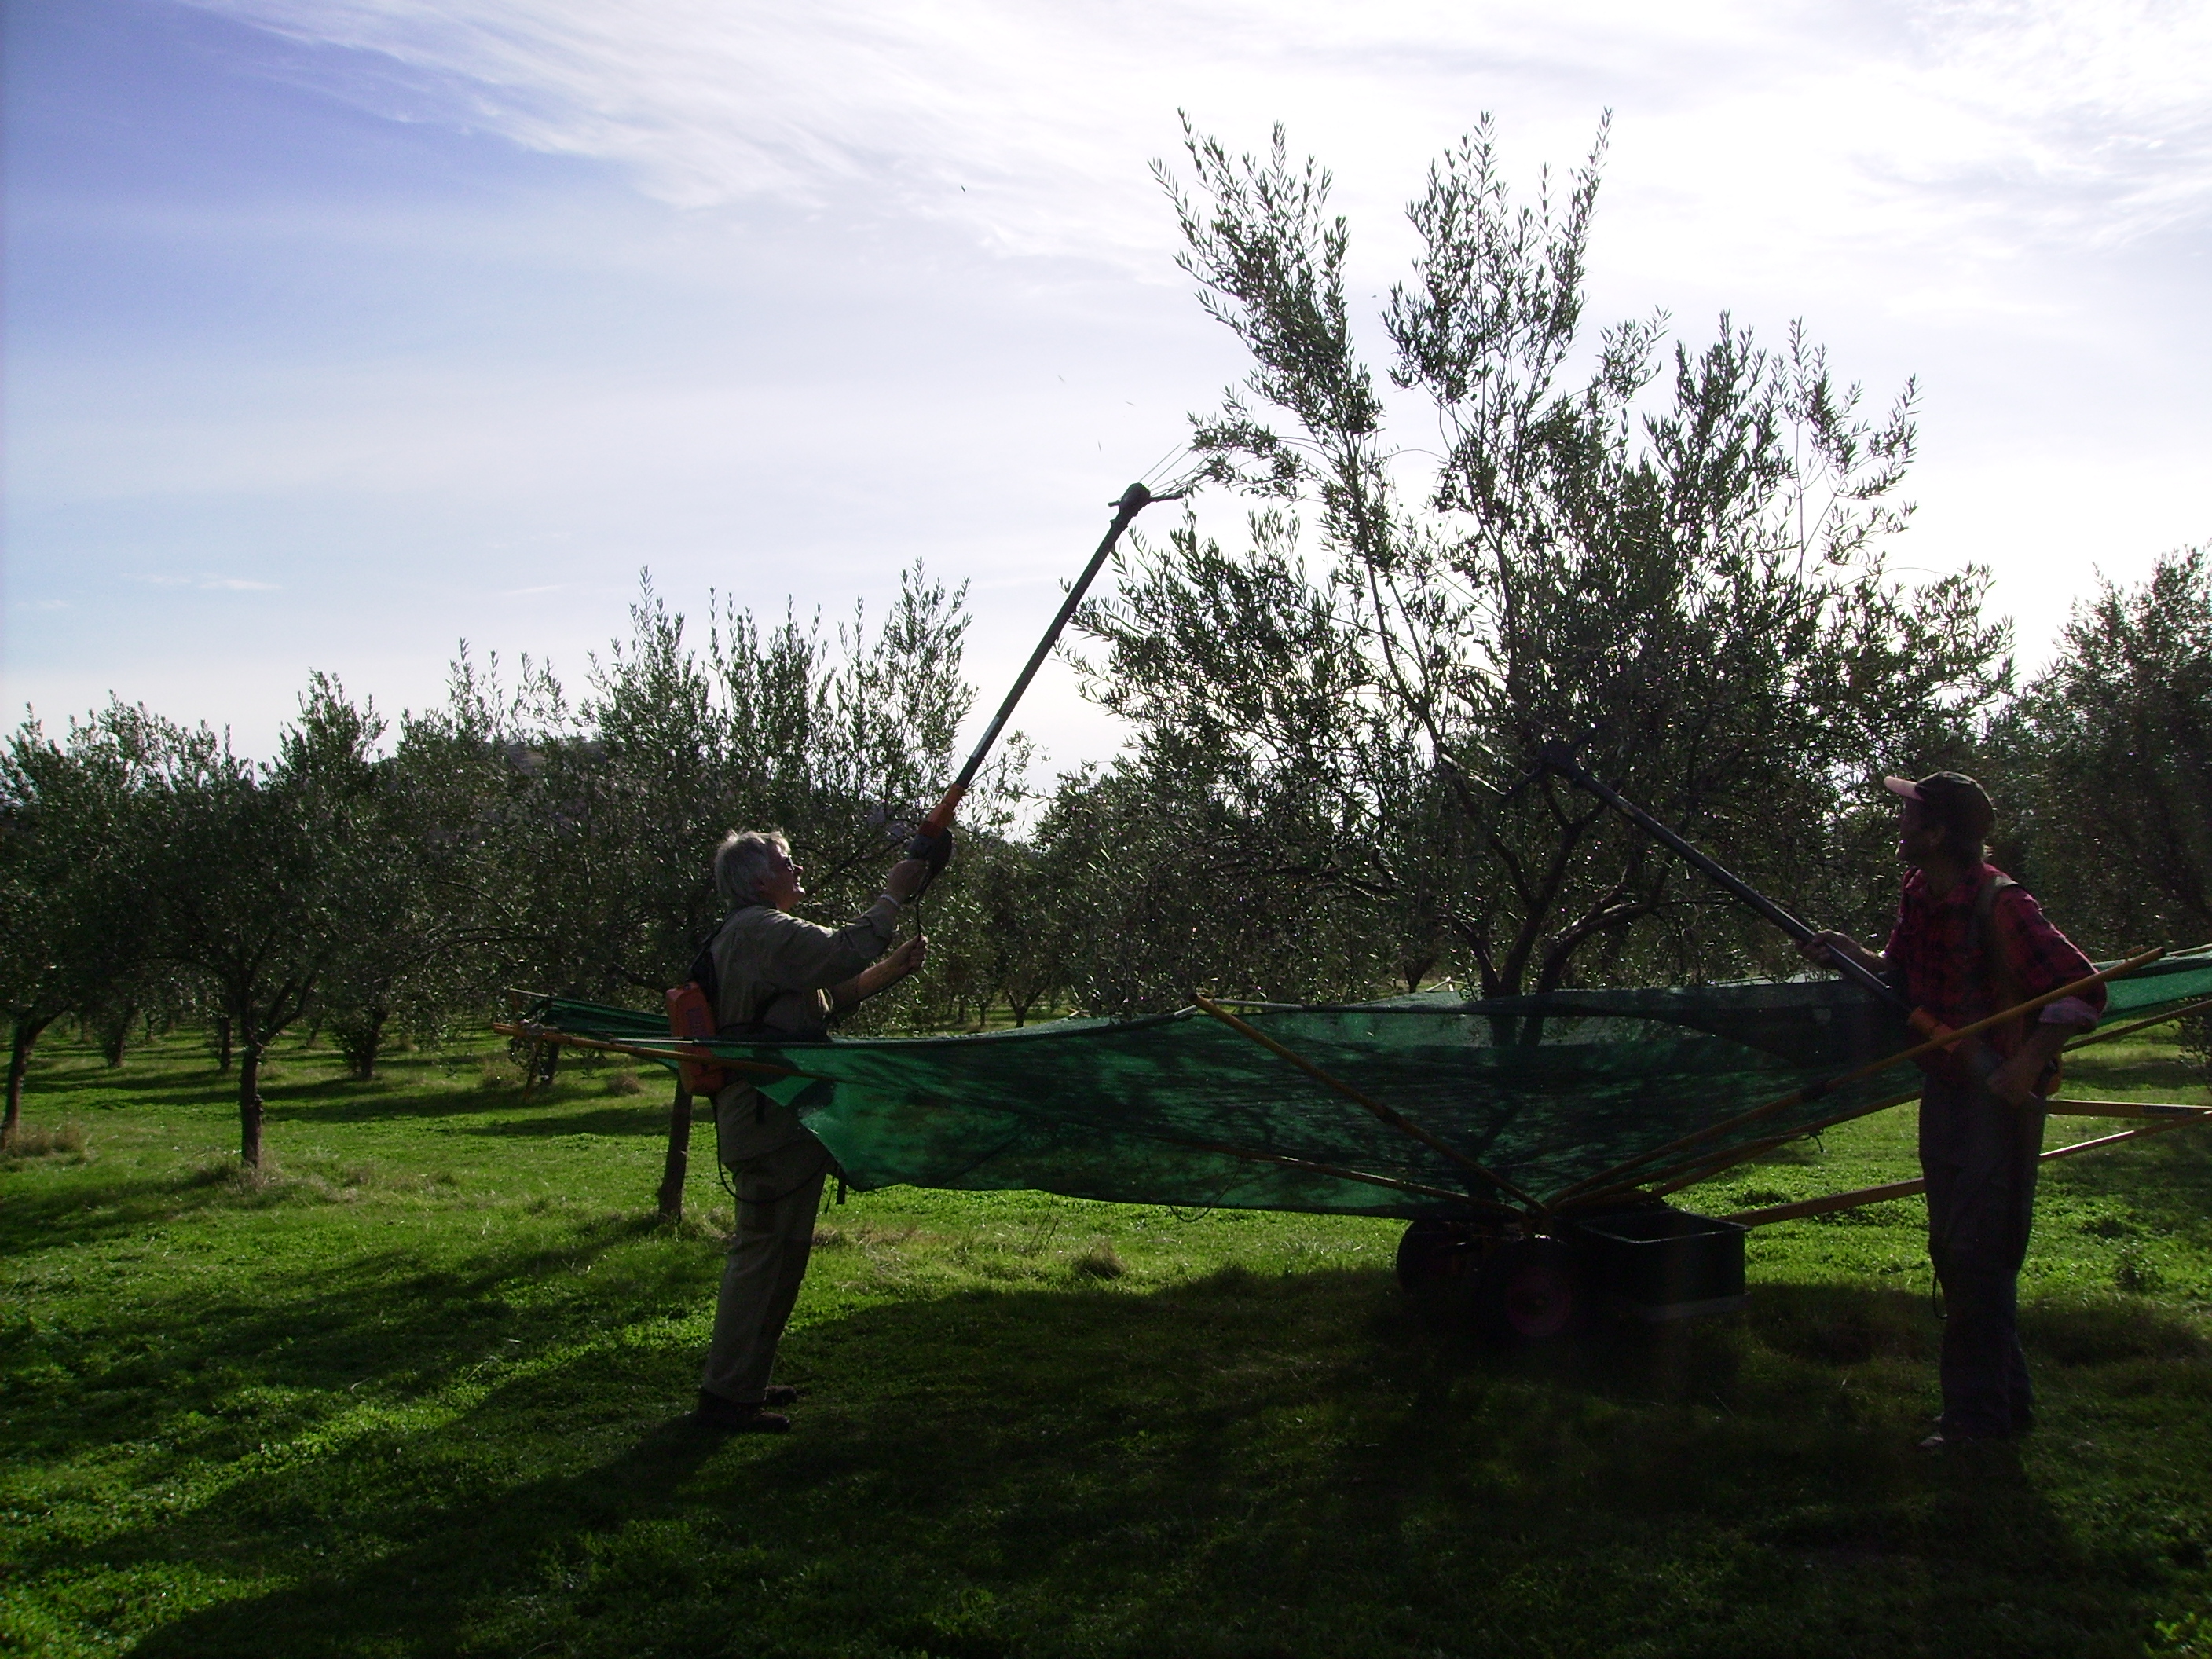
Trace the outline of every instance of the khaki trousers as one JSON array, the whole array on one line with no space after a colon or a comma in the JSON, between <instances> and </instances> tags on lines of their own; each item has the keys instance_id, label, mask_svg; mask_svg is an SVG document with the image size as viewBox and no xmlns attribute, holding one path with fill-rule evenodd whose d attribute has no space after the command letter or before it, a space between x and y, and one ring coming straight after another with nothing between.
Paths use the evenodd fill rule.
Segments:
<instances>
[{"instance_id":1,"label":"khaki trousers","mask_svg":"<svg viewBox=\"0 0 2212 1659\"><path fill-rule=\"evenodd\" d=\"M769 1383L775 1352L805 1273L830 1155L820 1141L792 1121L795 1133L761 1151L750 1148L761 1137L750 1103L732 1101L717 1109L718 1149L735 1177L738 1194L737 1226L722 1274L714 1330L702 1382L704 1391L741 1404L759 1403Z\"/></svg>"}]
</instances>

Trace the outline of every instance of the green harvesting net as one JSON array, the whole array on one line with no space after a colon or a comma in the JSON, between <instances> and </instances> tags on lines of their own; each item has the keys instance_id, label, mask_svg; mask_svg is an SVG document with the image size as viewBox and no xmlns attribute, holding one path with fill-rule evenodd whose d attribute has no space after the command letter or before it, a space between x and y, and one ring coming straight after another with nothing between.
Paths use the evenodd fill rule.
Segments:
<instances>
[{"instance_id":1,"label":"green harvesting net","mask_svg":"<svg viewBox=\"0 0 2212 1659\"><path fill-rule=\"evenodd\" d=\"M1916 1087L1909 1063L1736 1123L1784 1095L1905 1050L1915 1042L1899 1017L1852 988L1826 981L1558 994L1472 1005L1438 993L1360 1006L1251 1012L1249 1024L1318 1069L1431 1133L1457 1159L1407 1135L1244 1034L1196 1010L1137 1021L1072 1020L975 1036L782 1043L717 1041L718 1055L788 1068L790 1075L755 1079L764 1091L796 1109L860 1189L903 1183L952 1189L1030 1189L1119 1201L1415 1217L1451 1215L1527 1194L1551 1205L1657 1189L1721 1169L1774 1140L1860 1114ZM2112 985L2107 1024L2212 997L2212 951L2171 957ZM650 1015L548 998L525 1016L531 1028L653 1049L669 1043L665 1024Z\"/></svg>"}]
</instances>

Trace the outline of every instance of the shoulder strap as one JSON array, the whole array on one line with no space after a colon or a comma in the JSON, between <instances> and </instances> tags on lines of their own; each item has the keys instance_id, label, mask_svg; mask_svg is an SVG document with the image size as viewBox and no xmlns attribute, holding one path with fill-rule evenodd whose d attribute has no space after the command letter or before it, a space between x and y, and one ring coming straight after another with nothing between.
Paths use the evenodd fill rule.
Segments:
<instances>
[{"instance_id":1,"label":"shoulder strap","mask_svg":"<svg viewBox=\"0 0 2212 1659\"><path fill-rule=\"evenodd\" d=\"M705 996L710 1007L719 1006L719 973L714 953L714 943L733 919L747 910L760 907L746 904L729 912L719 921L699 948L685 975L690 982L697 986Z\"/></svg>"},{"instance_id":2,"label":"shoulder strap","mask_svg":"<svg viewBox=\"0 0 2212 1659\"><path fill-rule=\"evenodd\" d=\"M2001 930L1995 923L1996 908L2001 892L2019 884L2011 878L1992 869L1984 878L1977 893L1967 945L1969 958L1978 958L1996 993L1998 1008L2010 1007L2022 1000L2020 981Z\"/></svg>"}]
</instances>

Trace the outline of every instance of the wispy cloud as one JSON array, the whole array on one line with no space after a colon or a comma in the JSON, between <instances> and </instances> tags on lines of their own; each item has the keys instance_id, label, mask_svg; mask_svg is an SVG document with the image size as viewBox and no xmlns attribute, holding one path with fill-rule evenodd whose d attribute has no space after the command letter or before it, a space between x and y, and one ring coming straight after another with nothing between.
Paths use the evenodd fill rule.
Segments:
<instances>
[{"instance_id":1,"label":"wispy cloud","mask_svg":"<svg viewBox=\"0 0 2212 1659\"><path fill-rule=\"evenodd\" d=\"M1347 147L1419 156L1487 104L1585 132L1601 103L1632 111L1647 176L1710 204L1692 215L1706 234L1724 223L1826 225L1842 240L1882 210L1889 234L1981 239L1996 258L2053 238L2118 242L2206 219L2212 197L2212 8L2161 0L1964 0L1780 8L1729 0L1668 7L1540 1L1362 9L1227 0L1027 7L1000 0L771 7L665 0L195 0L303 42L352 48L386 65L382 78L326 65L350 97L387 105L403 96L437 118L495 131L527 147L619 164L663 201L700 207L765 195L818 204L860 183L874 204L964 221L1001 246L1027 252L1137 251L1155 276L1161 216L1142 176L1142 161L1172 143L1171 107L1255 139L1283 114L1341 161Z\"/></svg>"},{"instance_id":2,"label":"wispy cloud","mask_svg":"<svg viewBox=\"0 0 2212 1659\"><path fill-rule=\"evenodd\" d=\"M19 144L12 231L9 674L76 696L97 678L172 708L286 718L308 651L401 701L433 694L455 635L576 659L621 617L607 574L647 562L695 608L708 586L837 613L915 555L977 583L976 676L1010 676L1052 604L1065 550L1089 547L1103 502L1243 365L1188 299L1147 161L1176 154L1179 107L1235 146L1261 146L1275 119L1336 170L1361 316L1404 264L1402 204L1439 148L1493 109L1514 178L1581 155L1602 108L1619 115L1593 259L1593 321L1668 305L1693 340L1723 305L1767 337L1800 313L1878 397L1915 373L1930 392L1911 563L1993 560L2027 640L2042 639L2089 567L2201 537L2208 337L2185 312L2212 231L2212 9L2197 0L1414 0L1364 9L1302 0L827 0L804 7L686 0L150 0L186 9L191 58L152 55L148 108L110 118L126 89L97 29L76 58L47 58L46 173ZM172 623L185 593L249 593L260 624L216 654ZM80 0L48 20L112 12L114 36L143 24L144 0ZM117 187L88 189L76 160L114 139ZM409 125L363 143L359 110Z\"/></svg>"},{"instance_id":3,"label":"wispy cloud","mask_svg":"<svg viewBox=\"0 0 2212 1659\"><path fill-rule=\"evenodd\" d=\"M1926 45L1917 76L1929 104L1957 112L1957 139L1949 153L1921 160L1925 175L1972 190L1996 205L2026 213L2029 230L2124 240L2204 220L2212 196L2212 8L2165 0L2052 4L2027 0L1965 0L1929 9L1917 32ZM1897 160L1910 172L1914 157L1900 151Z\"/></svg>"},{"instance_id":4,"label":"wispy cloud","mask_svg":"<svg viewBox=\"0 0 2212 1659\"><path fill-rule=\"evenodd\" d=\"M156 587L212 592L280 592L279 584L254 580L206 574L187 575L170 574L140 574L134 580Z\"/></svg>"}]
</instances>

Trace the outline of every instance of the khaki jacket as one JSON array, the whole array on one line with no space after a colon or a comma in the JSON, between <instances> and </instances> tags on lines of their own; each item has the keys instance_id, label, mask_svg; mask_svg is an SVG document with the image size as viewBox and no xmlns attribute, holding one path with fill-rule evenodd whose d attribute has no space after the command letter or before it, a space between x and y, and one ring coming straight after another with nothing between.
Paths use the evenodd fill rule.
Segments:
<instances>
[{"instance_id":1,"label":"khaki jacket","mask_svg":"<svg viewBox=\"0 0 2212 1659\"><path fill-rule=\"evenodd\" d=\"M803 1039L824 1037L832 1009L830 989L859 974L889 949L900 906L885 896L842 928L831 930L767 906L751 906L730 915L711 944L719 985L717 1029L725 1036L763 1035ZM741 1081L731 1084L714 1097L720 1157L726 1164L763 1155L808 1133L795 1113Z\"/></svg>"}]
</instances>

